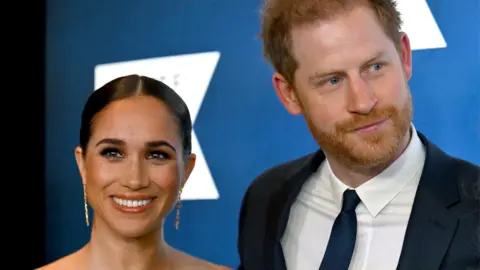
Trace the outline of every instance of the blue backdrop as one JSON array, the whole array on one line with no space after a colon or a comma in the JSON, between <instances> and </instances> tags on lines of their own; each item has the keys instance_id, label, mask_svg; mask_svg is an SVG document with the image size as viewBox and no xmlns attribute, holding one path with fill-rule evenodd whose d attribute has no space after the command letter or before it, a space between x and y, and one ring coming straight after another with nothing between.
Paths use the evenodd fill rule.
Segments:
<instances>
[{"instance_id":1,"label":"blue backdrop","mask_svg":"<svg viewBox=\"0 0 480 270\"><path fill-rule=\"evenodd\" d=\"M219 51L221 56L195 123L195 129L220 195L219 200L187 201L182 208L182 221L179 232L174 230L172 217L166 223L166 238L171 244L192 254L222 264L234 266L238 263L236 244L238 212L245 189L257 174L276 164L316 150L316 145L311 138L302 118L289 116L276 97L271 85L271 69L262 58L260 41L256 38L259 31L259 0L226 1L222 0L145 0L140 2L112 0L49 0L47 12L47 57L46 200L46 259L51 261L72 252L85 244L90 236L84 220L82 187L74 159L73 150L78 143L80 115L84 102L94 87L94 67L99 64L138 59L212 51ZM480 165L479 107L480 101L480 2L476 0L462 0L460 5L448 0L435 0L428 3L448 46L442 49L418 50L413 53L413 77L410 82L414 103L414 122L417 128L447 152Z\"/></svg>"}]
</instances>

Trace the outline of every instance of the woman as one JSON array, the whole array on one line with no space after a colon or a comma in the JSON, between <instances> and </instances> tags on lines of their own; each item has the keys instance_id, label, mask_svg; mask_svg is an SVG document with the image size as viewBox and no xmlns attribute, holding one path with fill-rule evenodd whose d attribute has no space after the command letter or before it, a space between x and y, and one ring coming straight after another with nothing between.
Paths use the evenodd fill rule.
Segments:
<instances>
[{"instance_id":1,"label":"woman","mask_svg":"<svg viewBox=\"0 0 480 270\"><path fill-rule=\"evenodd\" d=\"M135 269L227 269L194 257L173 248L165 242L163 232L164 220L176 203L177 207L175 226L178 226L178 219L181 191L195 165L195 155L191 153L191 137L192 125L188 109L184 102L174 91L164 84L151 78L132 75L113 80L91 94L82 112L80 135L80 144L74 151L84 188L85 210L87 227L90 222L87 209L87 201L94 211L90 242L78 251L41 268L41 270L90 269L108 270Z\"/></svg>"}]
</instances>

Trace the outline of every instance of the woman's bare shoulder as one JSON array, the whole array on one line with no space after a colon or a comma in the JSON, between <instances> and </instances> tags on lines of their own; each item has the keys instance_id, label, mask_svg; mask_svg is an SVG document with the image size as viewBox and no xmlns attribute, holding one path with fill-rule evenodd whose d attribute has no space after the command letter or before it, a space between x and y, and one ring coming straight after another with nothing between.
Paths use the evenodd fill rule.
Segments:
<instances>
[{"instance_id":1,"label":"woman's bare shoulder","mask_svg":"<svg viewBox=\"0 0 480 270\"><path fill-rule=\"evenodd\" d=\"M72 265L70 257L71 255L64 257L57 260L51 263L36 269L34 270L53 270L70 269L68 268Z\"/></svg>"},{"instance_id":2,"label":"woman's bare shoulder","mask_svg":"<svg viewBox=\"0 0 480 270\"><path fill-rule=\"evenodd\" d=\"M218 265L212 264L212 268L213 266L212 270L234 270L234 269L229 267Z\"/></svg>"},{"instance_id":3,"label":"woman's bare shoulder","mask_svg":"<svg viewBox=\"0 0 480 270\"><path fill-rule=\"evenodd\" d=\"M233 270L233 268L231 268L224 266L218 265L211 262L196 258L194 258L188 261L184 261L179 269L190 270Z\"/></svg>"},{"instance_id":4,"label":"woman's bare shoulder","mask_svg":"<svg viewBox=\"0 0 480 270\"><path fill-rule=\"evenodd\" d=\"M176 250L170 254L174 256L174 260L178 262L181 269L186 269L186 270L190 269L201 270L233 270L233 268L217 265L213 263L193 256L182 251Z\"/></svg>"}]
</instances>

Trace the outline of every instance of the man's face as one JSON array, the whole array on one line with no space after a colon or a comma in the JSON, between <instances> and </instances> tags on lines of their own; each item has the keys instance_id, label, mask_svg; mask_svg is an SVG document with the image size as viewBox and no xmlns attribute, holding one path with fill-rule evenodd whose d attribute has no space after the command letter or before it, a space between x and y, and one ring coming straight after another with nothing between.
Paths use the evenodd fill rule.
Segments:
<instances>
[{"instance_id":1,"label":"man's face","mask_svg":"<svg viewBox=\"0 0 480 270\"><path fill-rule=\"evenodd\" d=\"M407 82L411 75L411 52L407 36L403 34L400 53L395 45L384 32L373 11L367 7L359 6L352 10L338 15L331 20L294 27L291 34L292 42L292 52L299 65L294 77L296 83L291 87L279 73L275 74L273 79L275 88L286 108L293 114L303 114L314 137L326 154L350 166L368 167L378 165L393 159L408 132L412 116L412 104Z\"/></svg>"}]
</instances>

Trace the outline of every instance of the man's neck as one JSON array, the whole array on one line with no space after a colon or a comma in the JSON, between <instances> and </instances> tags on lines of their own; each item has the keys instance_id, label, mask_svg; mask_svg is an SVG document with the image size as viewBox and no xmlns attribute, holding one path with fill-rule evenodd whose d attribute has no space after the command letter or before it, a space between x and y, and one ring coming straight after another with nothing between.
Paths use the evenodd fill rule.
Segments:
<instances>
[{"instance_id":1,"label":"man's neck","mask_svg":"<svg viewBox=\"0 0 480 270\"><path fill-rule=\"evenodd\" d=\"M342 162L330 157L326 154L330 166L335 176L348 186L352 188L356 188L368 181L374 177L379 174L387 168L404 153L408 146L412 136L412 132L411 127L403 138L395 154L392 159L387 162L374 166L368 167L356 168L352 168L345 166Z\"/></svg>"},{"instance_id":2,"label":"man's neck","mask_svg":"<svg viewBox=\"0 0 480 270\"><path fill-rule=\"evenodd\" d=\"M84 253L89 263L88 269L117 270L139 270L162 269L169 269L168 254L170 249L163 239L163 234L161 229L136 239L127 239L114 233L106 224L100 221L94 222L90 242L84 248Z\"/></svg>"}]
</instances>

